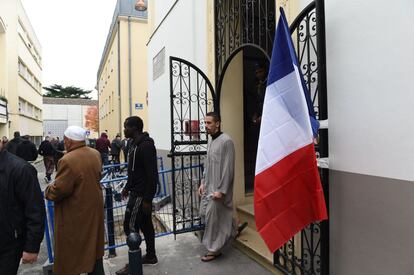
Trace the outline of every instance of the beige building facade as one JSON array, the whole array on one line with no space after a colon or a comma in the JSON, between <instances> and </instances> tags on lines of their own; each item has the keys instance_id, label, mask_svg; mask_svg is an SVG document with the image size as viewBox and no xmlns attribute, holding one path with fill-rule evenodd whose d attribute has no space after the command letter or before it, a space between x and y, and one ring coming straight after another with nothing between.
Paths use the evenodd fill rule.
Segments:
<instances>
[{"instance_id":1,"label":"beige building facade","mask_svg":"<svg viewBox=\"0 0 414 275\"><path fill-rule=\"evenodd\" d=\"M2 0L0 3L0 135L11 137L15 131L19 131L23 135L30 135L32 139L35 143L40 143L43 134L42 119L42 67L41 46L28 17L20 1L10 0Z\"/></svg>"},{"instance_id":2,"label":"beige building facade","mask_svg":"<svg viewBox=\"0 0 414 275\"><path fill-rule=\"evenodd\" d=\"M147 101L147 54L146 43L148 36L147 11L136 11L134 8L136 1L130 0L118 0L115 9L110 29L98 72L97 79L97 84L99 108L99 130L102 132L106 131L112 140L119 132L123 137L123 123L126 118L130 116L136 115L142 118L144 122L144 129L147 129L147 110L148 106Z\"/></svg>"}]
</instances>

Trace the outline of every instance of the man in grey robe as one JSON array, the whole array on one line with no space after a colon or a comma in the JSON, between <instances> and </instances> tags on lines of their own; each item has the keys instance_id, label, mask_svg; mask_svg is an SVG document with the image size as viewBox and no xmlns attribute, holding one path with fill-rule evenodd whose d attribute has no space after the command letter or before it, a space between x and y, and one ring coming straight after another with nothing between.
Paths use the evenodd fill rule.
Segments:
<instances>
[{"instance_id":1,"label":"man in grey robe","mask_svg":"<svg viewBox=\"0 0 414 275\"><path fill-rule=\"evenodd\" d=\"M212 139L208 147L207 158L205 163L204 178L200 186L198 191L201 198L200 212L205 221L205 228L202 242L206 247L209 252L200 259L205 262L213 260L220 256L222 248L231 240L235 237L237 233L236 224L233 215L233 188L235 160L235 153L234 144L231 138L227 134L220 132L220 117L216 114L211 112L206 114L205 121L206 132L211 135Z\"/></svg>"}]
</instances>

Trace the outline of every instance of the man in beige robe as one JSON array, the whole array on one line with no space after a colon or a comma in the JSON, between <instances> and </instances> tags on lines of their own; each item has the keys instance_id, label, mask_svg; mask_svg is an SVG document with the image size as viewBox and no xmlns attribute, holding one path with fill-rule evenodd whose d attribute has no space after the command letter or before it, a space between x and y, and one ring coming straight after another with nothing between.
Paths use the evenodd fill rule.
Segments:
<instances>
[{"instance_id":1,"label":"man in beige robe","mask_svg":"<svg viewBox=\"0 0 414 275\"><path fill-rule=\"evenodd\" d=\"M220 117L214 113L208 113L205 118L205 125L207 133L211 135L212 139L208 146L207 157L204 167L204 179L199 189L199 193L202 197L201 202L201 214L205 221L205 228L202 242L208 250L207 254L201 258L202 261L207 262L215 259L221 255L221 251L226 244L236 236L237 232L235 220L233 218L233 187L234 177L235 155L234 143L228 135L220 131Z\"/></svg>"},{"instance_id":2,"label":"man in beige robe","mask_svg":"<svg viewBox=\"0 0 414 275\"><path fill-rule=\"evenodd\" d=\"M77 275L83 273L104 275L102 259L104 252L104 212L103 193L100 185L101 173L101 158L98 151L85 146L86 130L76 126L71 126L65 131L64 142L67 153L60 159L57 174L54 183L48 186L45 191L45 195L48 200L54 201L55 230L54 235L54 251L55 255L53 272L59 275Z\"/></svg>"}]
</instances>

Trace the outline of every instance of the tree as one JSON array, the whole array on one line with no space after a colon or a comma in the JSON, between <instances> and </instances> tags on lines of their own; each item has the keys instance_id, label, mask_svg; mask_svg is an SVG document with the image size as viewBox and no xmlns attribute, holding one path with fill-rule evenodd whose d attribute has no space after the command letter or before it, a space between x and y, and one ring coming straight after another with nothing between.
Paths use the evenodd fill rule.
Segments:
<instances>
[{"instance_id":1,"label":"tree","mask_svg":"<svg viewBox=\"0 0 414 275\"><path fill-rule=\"evenodd\" d=\"M64 87L60 85L56 84L55 84L48 87L42 87L48 92L44 94L45 97L62 98L76 98L87 99L91 99L91 97L87 96L93 91L89 90L84 90L84 89L73 86L68 86Z\"/></svg>"}]
</instances>

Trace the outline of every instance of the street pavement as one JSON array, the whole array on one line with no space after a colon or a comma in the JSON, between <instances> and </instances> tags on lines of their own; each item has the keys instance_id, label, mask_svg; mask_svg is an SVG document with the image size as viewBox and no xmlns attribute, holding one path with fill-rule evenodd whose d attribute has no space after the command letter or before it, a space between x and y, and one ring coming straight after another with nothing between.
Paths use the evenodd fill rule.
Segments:
<instances>
[{"instance_id":1,"label":"street pavement","mask_svg":"<svg viewBox=\"0 0 414 275\"><path fill-rule=\"evenodd\" d=\"M196 236L192 233L178 235L175 240L173 235L164 236L156 239L156 247L159 263L155 266L144 266L143 271L145 275L159 275L163 274L176 275L188 275L195 274L199 275L208 274L221 274L225 275L234 274L244 274L248 275L253 274L273 274L266 269L232 246L227 247L223 252L223 255L212 262L206 263L200 261L200 257L206 253L205 249ZM128 259L128 249L125 245L124 247L117 248L117 256L113 258L104 257L105 275L112 275L124 266ZM22 264L19 269L18 274L27 275L39 275L43 274L43 265L47 260L47 254L46 241L44 238L39 254L39 258L37 262L33 264ZM47 185L44 179L45 175L43 161L34 165L38 172L39 182L43 191ZM145 243L142 248L145 255Z\"/></svg>"}]
</instances>

